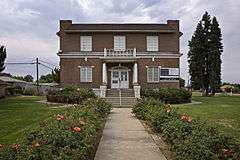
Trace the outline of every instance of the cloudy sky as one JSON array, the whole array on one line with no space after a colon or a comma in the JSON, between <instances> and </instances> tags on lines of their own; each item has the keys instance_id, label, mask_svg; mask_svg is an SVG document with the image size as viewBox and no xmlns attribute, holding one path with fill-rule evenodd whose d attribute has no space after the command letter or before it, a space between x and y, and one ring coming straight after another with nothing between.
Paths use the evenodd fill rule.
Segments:
<instances>
[{"instance_id":1,"label":"cloudy sky","mask_svg":"<svg viewBox=\"0 0 240 160\"><path fill-rule=\"evenodd\" d=\"M196 27L196 25L206 10L213 16L216 16L220 24L222 30L223 36L224 52L222 57L223 61L222 68L222 77L223 81L234 82L240 83L240 30L240 0L126 0L122 1L118 0L0 0L0 45L7 45L7 62L31 62L37 57L44 61L48 62L50 67L58 66L59 60L56 54L58 50L58 40L56 33L58 30L60 19L71 19L74 23L89 22L118 22L165 23L169 19L180 19L180 27L183 34L181 38L181 51L183 55L181 58L181 76L187 80L188 79L187 56L188 47L187 45ZM17 75L35 74L35 67L32 65L7 65L5 72ZM42 66L39 73L46 74L50 70Z\"/></svg>"}]
</instances>

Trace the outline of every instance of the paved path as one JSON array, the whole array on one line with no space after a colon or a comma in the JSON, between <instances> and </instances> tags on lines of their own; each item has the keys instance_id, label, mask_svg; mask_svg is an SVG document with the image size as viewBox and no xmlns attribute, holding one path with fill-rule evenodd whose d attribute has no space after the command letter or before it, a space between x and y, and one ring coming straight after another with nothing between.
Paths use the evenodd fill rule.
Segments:
<instances>
[{"instance_id":1,"label":"paved path","mask_svg":"<svg viewBox=\"0 0 240 160\"><path fill-rule=\"evenodd\" d=\"M131 113L131 108L114 108L107 121L103 132L103 136L100 142L97 152L95 156L95 160L166 160L166 159L158 148L149 134L147 133L139 120L133 117Z\"/></svg>"}]
</instances>

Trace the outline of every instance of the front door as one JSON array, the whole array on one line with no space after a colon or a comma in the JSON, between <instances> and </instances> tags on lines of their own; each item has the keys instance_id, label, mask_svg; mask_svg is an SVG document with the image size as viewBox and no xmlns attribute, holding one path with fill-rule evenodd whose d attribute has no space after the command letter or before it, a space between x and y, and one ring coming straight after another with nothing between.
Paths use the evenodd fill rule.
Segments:
<instances>
[{"instance_id":1,"label":"front door","mask_svg":"<svg viewBox=\"0 0 240 160\"><path fill-rule=\"evenodd\" d=\"M126 69L113 69L111 73L111 88L129 88L129 81L128 70Z\"/></svg>"}]
</instances>

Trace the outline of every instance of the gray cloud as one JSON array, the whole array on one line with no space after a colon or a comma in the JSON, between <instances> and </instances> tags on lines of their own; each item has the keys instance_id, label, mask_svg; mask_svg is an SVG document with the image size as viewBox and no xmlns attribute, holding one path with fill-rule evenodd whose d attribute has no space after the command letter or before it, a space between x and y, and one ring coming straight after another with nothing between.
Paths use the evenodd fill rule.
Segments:
<instances>
[{"instance_id":1,"label":"gray cloud","mask_svg":"<svg viewBox=\"0 0 240 160\"><path fill-rule=\"evenodd\" d=\"M7 45L8 53L7 61L32 61L36 56L58 65L58 58L56 55L58 48L58 39L55 33L58 31L58 27L59 19L71 19L75 22L147 22L153 22L166 23L166 19L179 19L181 24L181 29L184 34L181 38L181 52L184 54L181 59L181 77L188 78L188 66L187 61L188 41L195 29L197 23L201 18L202 14L206 11L218 18L223 34L223 40L224 46L222 75L223 81L240 82L239 66L240 54L238 53L240 36L238 29L240 26L240 1L230 0L186 0L182 1L178 0L126 0L124 1L116 0L39 0L1 0L0 6L1 10L0 15L1 22L0 31L0 44ZM7 66L6 71L15 74L19 74L34 73L34 69L30 66L25 67ZM42 68L41 73L44 74L49 70Z\"/></svg>"}]
</instances>

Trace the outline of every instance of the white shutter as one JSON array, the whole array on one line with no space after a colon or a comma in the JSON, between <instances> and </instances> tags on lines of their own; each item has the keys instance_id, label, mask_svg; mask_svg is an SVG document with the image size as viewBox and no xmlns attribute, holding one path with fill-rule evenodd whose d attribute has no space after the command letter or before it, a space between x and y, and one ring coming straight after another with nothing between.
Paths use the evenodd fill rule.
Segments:
<instances>
[{"instance_id":1,"label":"white shutter","mask_svg":"<svg viewBox=\"0 0 240 160\"><path fill-rule=\"evenodd\" d=\"M92 51L92 36L81 36L80 43L81 41L81 51Z\"/></svg>"},{"instance_id":2,"label":"white shutter","mask_svg":"<svg viewBox=\"0 0 240 160\"><path fill-rule=\"evenodd\" d=\"M124 36L114 36L114 50L117 51L122 51L126 50L126 37Z\"/></svg>"},{"instance_id":3,"label":"white shutter","mask_svg":"<svg viewBox=\"0 0 240 160\"><path fill-rule=\"evenodd\" d=\"M147 36L147 51L158 51L158 36Z\"/></svg>"},{"instance_id":4,"label":"white shutter","mask_svg":"<svg viewBox=\"0 0 240 160\"><path fill-rule=\"evenodd\" d=\"M148 67L147 70L147 81L150 82L159 82L159 68L157 67Z\"/></svg>"},{"instance_id":5,"label":"white shutter","mask_svg":"<svg viewBox=\"0 0 240 160\"><path fill-rule=\"evenodd\" d=\"M80 82L92 82L92 67L81 67L80 70Z\"/></svg>"}]
</instances>

